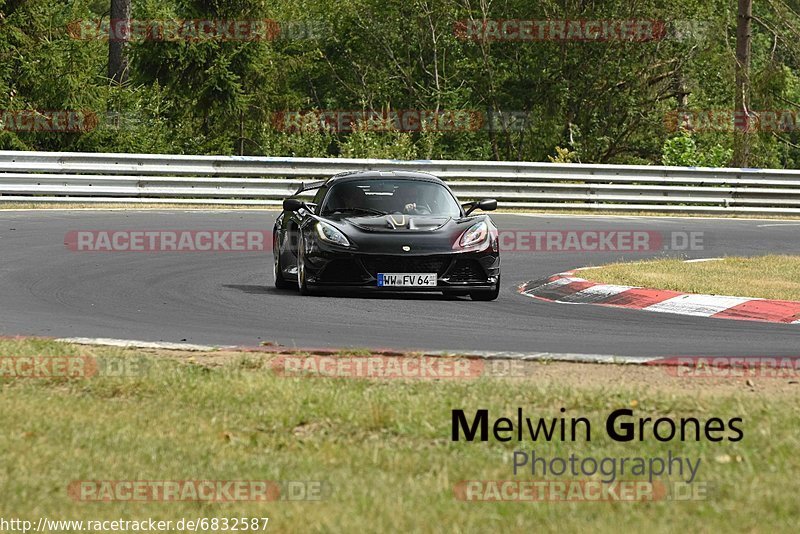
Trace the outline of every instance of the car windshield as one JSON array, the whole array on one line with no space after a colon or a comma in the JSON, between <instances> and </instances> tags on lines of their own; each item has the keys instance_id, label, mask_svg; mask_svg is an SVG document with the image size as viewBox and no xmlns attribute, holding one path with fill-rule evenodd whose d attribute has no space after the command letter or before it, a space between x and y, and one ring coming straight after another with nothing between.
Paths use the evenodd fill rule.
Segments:
<instances>
[{"instance_id":1,"label":"car windshield","mask_svg":"<svg viewBox=\"0 0 800 534\"><path fill-rule=\"evenodd\" d=\"M419 180L363 180L349 181L333 185L321 210L321 214L326 215L337 213L349 213L369 215L382 215L392 213L398 213L412 215L426 215L459 217L461 213L460 207L448 189L439 183Z\"/></svg>"}]
</instances>

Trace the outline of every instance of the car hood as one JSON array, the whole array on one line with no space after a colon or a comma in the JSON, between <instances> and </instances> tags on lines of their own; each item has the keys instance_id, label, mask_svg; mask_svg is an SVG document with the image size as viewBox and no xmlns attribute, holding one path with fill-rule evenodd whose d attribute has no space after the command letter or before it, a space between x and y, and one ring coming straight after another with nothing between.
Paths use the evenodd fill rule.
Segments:
<instances>
[{"instance_id":1,"label":"car hood","mask_svg":"<svg viewBox=\"0 0 800 534\"><path fill-rule=\"evenodd\" d=\"M369 232L391 233L402 232L427 232L439 230L452 220L452 217L440 216L408 215L401 214L389 214L381 216L374 216L344 217L342 221L347 223L361 230Z\"/></svg>"},{"instance_id":2,"label":"car hood","mask_svg":"<svg viewBox=\"0 0 800 534\"><path fill-rule=\"evenodd\" d=\"M456 249L454 245L462 233L478 220L489 219L484 215L461 218L455 218L444 216L388 214L380 216L345 216L339 215L323 218L342 230L357 252L371 254L422 254L451 253Z\"/></svg>"}]
</instances>

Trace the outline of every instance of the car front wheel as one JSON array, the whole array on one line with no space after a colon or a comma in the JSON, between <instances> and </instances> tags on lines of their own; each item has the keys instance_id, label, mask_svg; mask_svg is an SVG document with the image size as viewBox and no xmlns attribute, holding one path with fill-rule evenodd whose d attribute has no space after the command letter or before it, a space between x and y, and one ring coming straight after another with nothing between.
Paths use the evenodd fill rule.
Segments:
<instances>
[{"instance_id":1,"label":"car front wheel","mask_svg":"<svg viewBox=\"0 0 800 534\"><path fill-rule=\"evenodd\" d=\"M281 289L288 289L293 287L293 284L284 278L282 272L282 267L280 261L280 256L279 251L275 250L273 251L274 257L273 268L274 280L274 284L276 288Z\"/></svg>"},{"instance_id":2,"label":"car front wheel","mask_svg":"<svg viewBox=\"0 0 800 534\"><path fill-rule=\"evenodd\" d=\"M488 290L474 291L470 292L470 296L472 300L477 301L492 301L497 299L499 295L500 289L500 278L499 275L494 289Z\"/></svg>"},{"instance_id":3,"label":"car front wheel","mask_svg":"<svg viewBox=\"0 0 800 534\"><path fill-rule=\"evenodd\" d=\"M307 284L304 254L305 245L303 237L301 237L298 244L297 259L297 285L300 295L307 295L312 294Z\"/></svg>"}]
</instances>

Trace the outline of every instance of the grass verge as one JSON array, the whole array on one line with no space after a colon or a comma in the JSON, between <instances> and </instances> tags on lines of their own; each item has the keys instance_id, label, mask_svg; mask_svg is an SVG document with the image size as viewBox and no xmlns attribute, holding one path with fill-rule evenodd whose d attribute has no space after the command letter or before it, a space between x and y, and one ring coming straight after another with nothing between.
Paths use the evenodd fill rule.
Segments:
<instances>
[{"instance_id":1,"label":"grass verge","mask_svg":"<svg viewBox=\"0 0 800 534\"><path fill-rule=\"evenodd\" d=\"M386 531L465 532L501 529L507 532L588 530L595 532L640 531L791 531L797 524L800 459L797 452L800 405L796 381L728 379L712 383L673 376L661 369L634 366L525 363L524 377L461 380L415 381L281 377L271 369L273 355L225 353L200 354L73 346L44 340L0 340L0 357L37 356L85 356L103 362L136 361L135 372L125 376L96 375L90 378L0 378L0 517L100 520L157 518L270 517L269 530L281 532ZM453 488L461 480L513 480L511 457L515 449L534 450L539 456L647 457L673 454L702 460L697 479L712 488L704 499L681 502L465 502L455 499ZM322 481L326 489L320 501L214 504L190 502L76 502L66 493L69 482L83 480L197 480ZM591 441L452 442L451 409L488 409L493 418L504 414L513 418L519 406L531 417L557 417L562 406L568 416L586 416L592 423ZM621 444L605 436L605 418L616 408L633 408L637 417L743 417L743 440L736 442L695 441L664 443L652 439Z\"/></svg>"},{"instance_id":2,"label":"grass verge","mask_svg":"<svg viewBox=\"0 0 800 534\"><path fill-rule=\"evenodd\" d=\"M768 255L759 257L728 257L718 261L696 262L687 263L676 259L662 259L625 263L618 263L590 269L582 274L593 281L612 284L628 285L695 293L800 301L800 256Z\"/></svg>"}]
</instances>

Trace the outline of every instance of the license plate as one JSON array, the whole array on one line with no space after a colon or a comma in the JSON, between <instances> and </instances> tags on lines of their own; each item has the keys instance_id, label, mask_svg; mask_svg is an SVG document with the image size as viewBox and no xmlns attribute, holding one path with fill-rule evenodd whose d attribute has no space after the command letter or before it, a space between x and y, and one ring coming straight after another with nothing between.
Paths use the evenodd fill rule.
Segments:
<instances>
[{"instance_id":1,"label":"license plate","mask_svg":"<svg viewBox=\"0 0 800 534\"><path fill-rule=\"evenodd\" d=\"M437 277L436 273L378 273L378 287L428 287L437 285Z\"/></svg>"}]
</instances>

